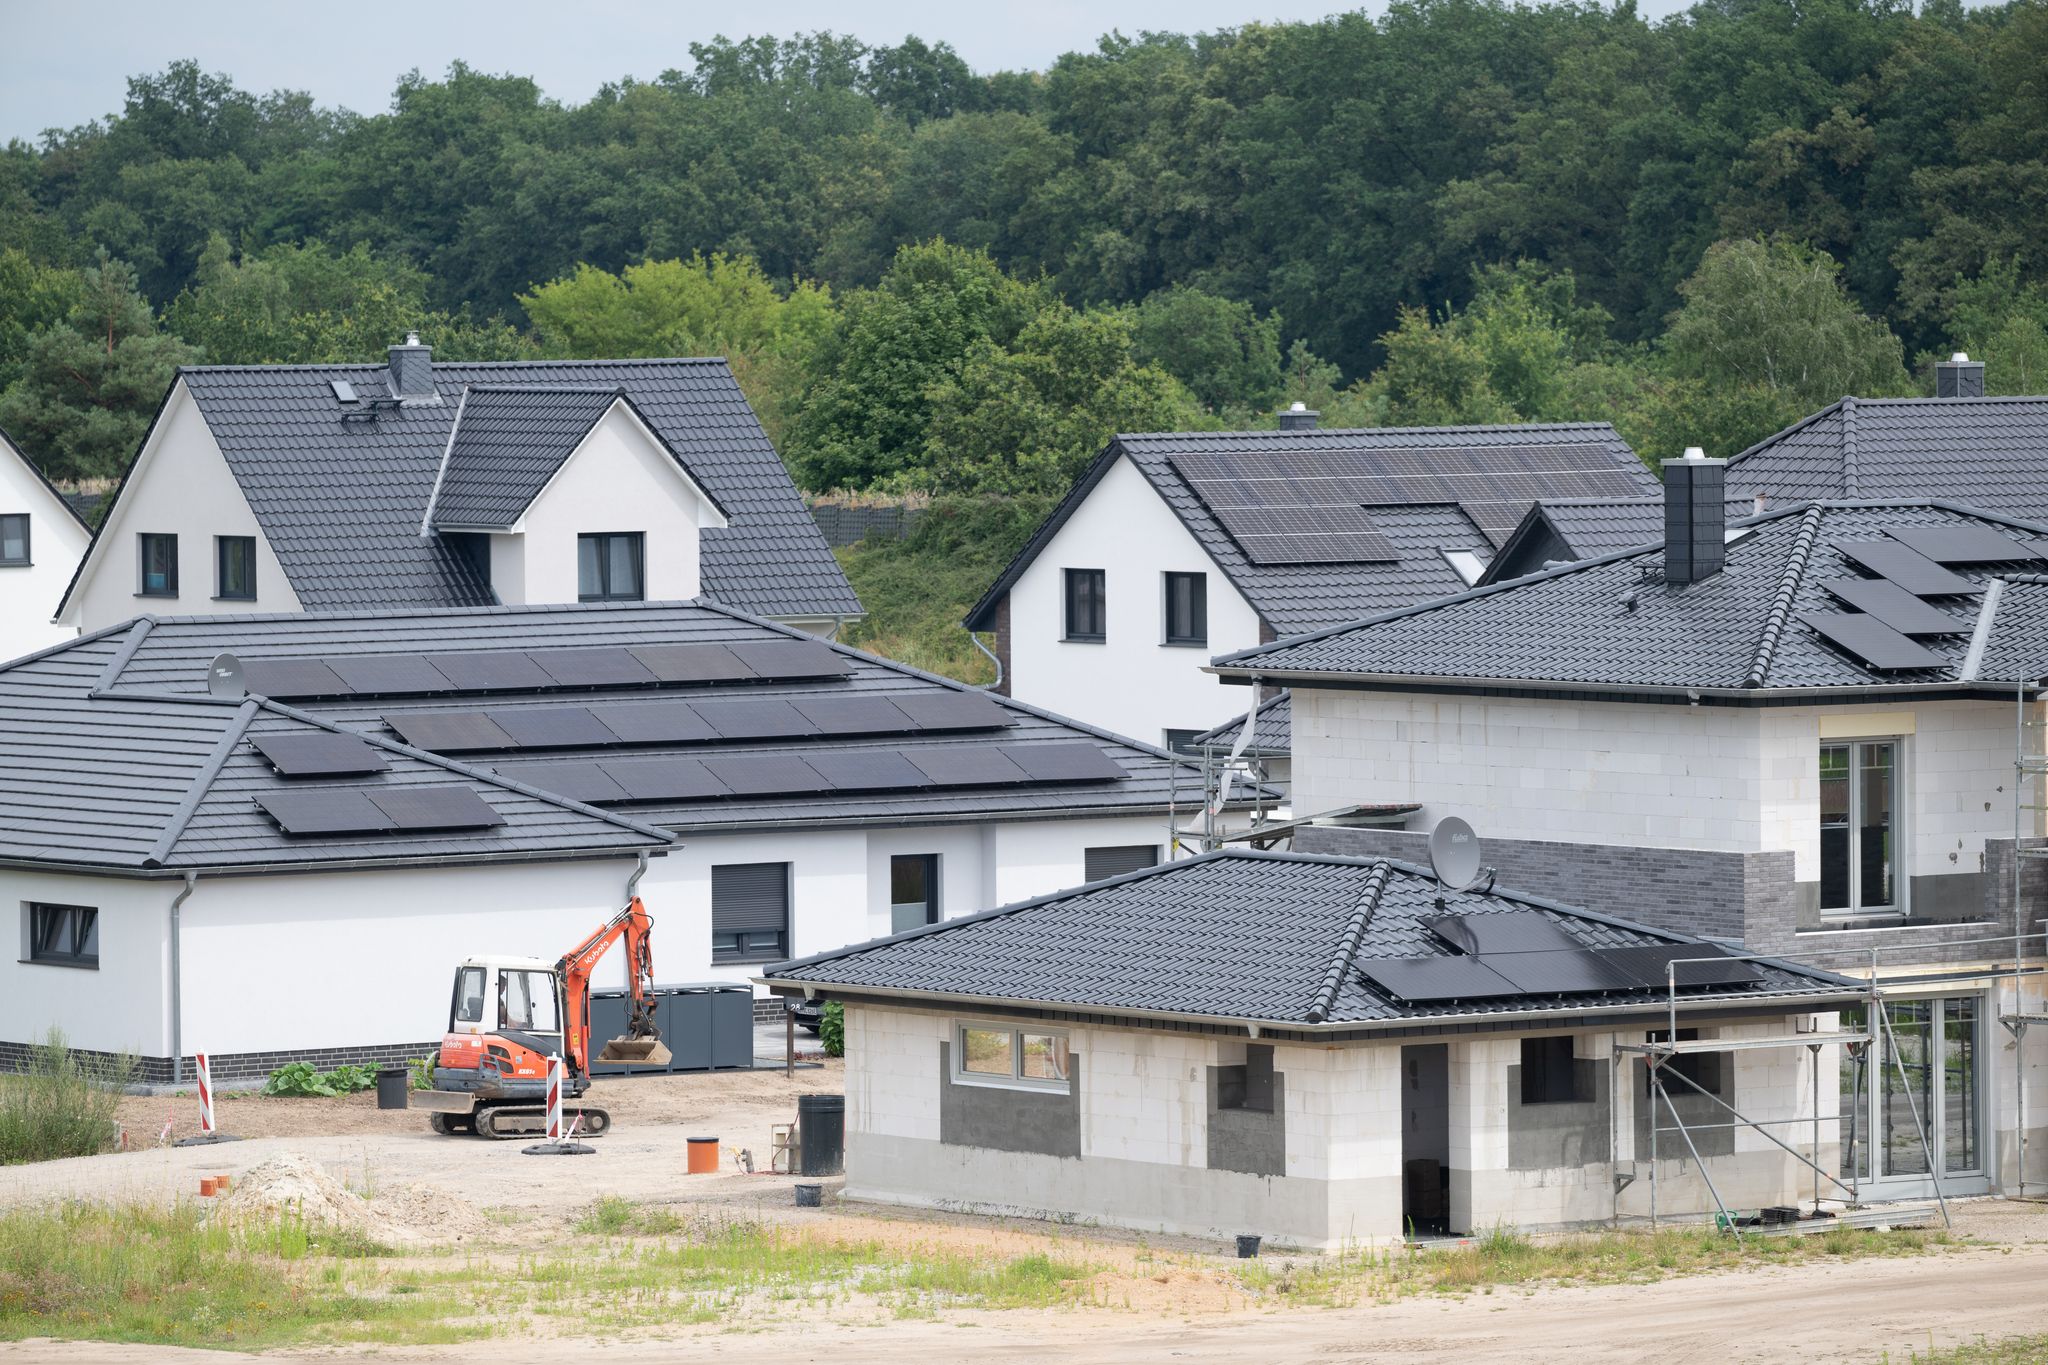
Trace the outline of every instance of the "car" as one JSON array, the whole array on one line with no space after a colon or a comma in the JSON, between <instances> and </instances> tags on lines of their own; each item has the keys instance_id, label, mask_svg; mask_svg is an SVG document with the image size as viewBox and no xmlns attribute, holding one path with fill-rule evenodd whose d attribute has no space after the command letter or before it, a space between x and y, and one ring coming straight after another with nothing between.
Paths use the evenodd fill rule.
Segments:
<instances>
[{"instance_id":1,"label":"car","mask_svg":"<svg viewBox=\"0 0 2048 1365\"><path fill-rule=\"evenodd\" d=\"M797 999L790 1003L789 1009L797 1025L812 1035L817 1035L821 1032L824 1002L816 999Z\"/></svg>"}]
</instances>

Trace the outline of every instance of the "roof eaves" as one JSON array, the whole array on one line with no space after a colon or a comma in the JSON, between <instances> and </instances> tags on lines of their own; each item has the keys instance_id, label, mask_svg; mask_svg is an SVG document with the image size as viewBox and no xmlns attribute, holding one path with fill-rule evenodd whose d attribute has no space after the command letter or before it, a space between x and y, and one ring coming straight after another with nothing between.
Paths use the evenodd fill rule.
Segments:
<instances>
[{"instance_id":1,"label":"roof eaves","mask_svg":"<svg viewBox=\"0 0 2048 1365\"><path fill-rule=\"evenodd\" d=\"M1728 463L1732 466L1803 430L1824 420L1840 409L1842 399L1837 401L1791 424L1730 457Z\"/></svg>"}]
</instances>

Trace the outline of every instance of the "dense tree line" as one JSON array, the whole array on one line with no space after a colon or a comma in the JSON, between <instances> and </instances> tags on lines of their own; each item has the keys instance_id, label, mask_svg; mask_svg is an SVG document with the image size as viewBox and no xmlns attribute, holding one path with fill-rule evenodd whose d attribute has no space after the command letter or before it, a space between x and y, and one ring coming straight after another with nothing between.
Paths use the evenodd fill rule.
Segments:
<instances>
[{"instance_id":1,"label":"dense tree line","mask_svg":"<svg viewBox=\"0 0 2048 1365\"><path fill-rule=\"evenodd\" d=\"M186 62L133 80L121 112L0 153L0 421L57 475L100 476L121 467L175 363L371 358L408 326L454 356L728 353L806 486L1051 495L1114 429L1262 421L1275 403L1298 398L1352 423L1611 419L1652 459L1694 442L1724 454L1839 394L1921 391L1927 355L1961 347L1989 353L1994 388L2047 386L2048 4L2026 0L1967 10L1954 0L1714 0L1661 23L1588 2L1519 9L1483 0L1408 0L1385 13L1193 35L1114 36L1039 73L974 73L942 43L873 48L830 34L692 45L690 70L608 87L575 107L547 99L530 79L453 67L443 79L406 75L383 114L321 109L300 93L254 94Z\"/></svg>"}]
</instances>

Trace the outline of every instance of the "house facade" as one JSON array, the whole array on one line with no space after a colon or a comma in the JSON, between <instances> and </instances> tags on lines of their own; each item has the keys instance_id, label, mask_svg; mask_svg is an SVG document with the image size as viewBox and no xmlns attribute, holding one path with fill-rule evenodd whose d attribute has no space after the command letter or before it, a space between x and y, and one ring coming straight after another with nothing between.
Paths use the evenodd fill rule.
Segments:
<instances>
[{"instance_id":1,"label":"house facade","mask_svg":"<svg viewBox=\"0 0 2048 1365\"><path fill-rule=\"evenodd\" d=\"M12 658L52 644L76 632L53 622L59 601L91 534L61 493L51 485L4 432L0 430L0 658Z\"/></svg>"}]
</instances>

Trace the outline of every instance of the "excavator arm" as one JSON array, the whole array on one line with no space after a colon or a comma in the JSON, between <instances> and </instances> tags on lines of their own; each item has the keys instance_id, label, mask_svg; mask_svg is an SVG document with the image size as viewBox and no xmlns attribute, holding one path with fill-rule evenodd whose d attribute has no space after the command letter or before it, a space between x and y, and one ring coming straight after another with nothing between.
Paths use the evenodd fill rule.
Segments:
<instances>
[{"instance_id":1,"label":"excavator arm","mask_svg":"<svg viewBox=\"0 0 2048 1365\"><path fill-rule=\"evenodd\" d=\"M589 998L591 978L597 963L620 939L625 939L631 1000L626 1034L607 1042L597 1060L665 1065L672 1055L660 1039L654 1015L651 951L651 919L637 895L614 917L559 961L558 970L564 988L565 1040L569 1063L584 1075L589 1076Z\"/></svg>"}]
</instances>

